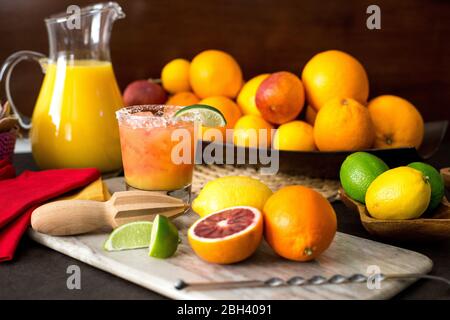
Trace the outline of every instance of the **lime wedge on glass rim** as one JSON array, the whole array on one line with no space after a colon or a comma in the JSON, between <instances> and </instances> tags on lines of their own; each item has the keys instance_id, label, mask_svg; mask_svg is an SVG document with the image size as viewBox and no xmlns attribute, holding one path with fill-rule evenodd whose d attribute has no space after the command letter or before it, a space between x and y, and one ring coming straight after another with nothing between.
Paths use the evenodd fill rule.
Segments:
<instances>
[{"instance_id":1,"label":"lime wedge on glass rim","mask_svg":"<svg viewBox=\"0 0 450 320\"><path fill-rule=\"evenodd\" d=\"M151 237L151 232L153 223L148 221L138 221L125 224L115 229L110 235L106 241L103 248L107 251L118 251L122 250L144 248L149 246Z\"/></svg>"},{"instance_id":2,"label":"lime wedge on glass rim","mask_svg":"<svg viewBox=\"0 0 450 320\"><path fill-rule=\"evenodd\" d=\"M202 125L208 127L224 127L227 123L225 118L221 112L217 109L209 105L197 104L193 105L187 106L177 111L174 116L177 118L185 116L198 115Z\"/></svg>"},{"instance_id":3,"label":"lime wedge on glass rim","mask_svg":"<svg viewBox=\"0 0 450 320\"><path fill-rule=\"evenodd\" d=\"M152 228L149 249L149 256L162 259L167 258L171 256L176 252L178 245L180 241L178 231L175 225L165 216L157 215L154 220Z\"/></svg>"}]
</instances>

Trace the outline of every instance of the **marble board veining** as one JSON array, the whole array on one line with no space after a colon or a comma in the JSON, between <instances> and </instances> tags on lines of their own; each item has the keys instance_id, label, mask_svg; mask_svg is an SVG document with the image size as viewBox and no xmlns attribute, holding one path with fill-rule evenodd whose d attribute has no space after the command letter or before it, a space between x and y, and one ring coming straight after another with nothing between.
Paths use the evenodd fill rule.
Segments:
<instances>
[{"instance_id":1,"label":"marble board veining","mask_svg":"<svg viewBox=\"0 0 450 320\"><path fill-rule=\"evenodd\" d=\"M148 249L143 249L114 252L103 251L103 244L109 234L103 233L64 237L54 237L38 233L30 229L29 234L32 239L48 247L110 273L168 297L176 299L228 299L232 300L255 299L388 299L410 285L415 280L399 280L382 282L379 289L369 289L366 283L299 287L257 288L225 289L204 291L184 290L177 290L174 286L179 279L189 282L197 282L243 280L265 280L272 277L287 279L294 276L300 276L307 278L317 275L328 277L335 274L350 275L356 273L367 274L369 266L377 266L383 274L428 273L432 267L432 261L424 255L404 249L338 232L330 248L314 261L308 262L296 262L283 259L276 255L264 241L253 256L243 262L232 265L216 265L207 263L198 258L189 246L186 235L187 229L198 217L190 212L173 220L180 231L181 242L175 255L167 260L148 257ZM107 182L111 192L123 189L123 181L116 178Z\"/></svg>"}]
</instances>

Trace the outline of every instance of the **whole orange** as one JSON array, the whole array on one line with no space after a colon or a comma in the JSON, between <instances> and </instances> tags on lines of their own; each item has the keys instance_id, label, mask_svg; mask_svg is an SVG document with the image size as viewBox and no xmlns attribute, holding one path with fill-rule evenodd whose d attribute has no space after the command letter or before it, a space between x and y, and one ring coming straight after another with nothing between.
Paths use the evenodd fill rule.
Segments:
<instances>
[{"instance_id":1,"label":"whole orange","mask_svg":"<svg viewBox=\"0 0 450 320\"><path fill-rule=\"evenodd\" d=\"M225 96L231 98L235 98L243 84L242 72L240 66L232 56L222 51L216 50L206 50L195 56L191 63L189 74L190 83L194 92L198 97L203 98L214 96Z\"/></svg>"},{"instance_id":2,"label":"whole orange","mask_svg":"<svg viewBox=\"0 0 450 320\"><path fill-rule=\"evenodd\" d=\"M315 143L320 151L340 151L345 150L352 151L370 148L373 144L375 136L375 132L368 109L355 100L350 98L336 98L327 102L319 111L316 118L314 128L314 137Z\"/></svg>"},{"instance_id":3,"label":"whole orange","mask_svg":"<svg viewBox=\"0 0 450 320\"><path fill-rule=\"evenodd\" d=\"M212 96L214 97L209 97L201 100L199 103L200 104L208 105L214 107L220 111L224 116L227 122L226 128L233 128L235 124L242 114L238 105L234 101L229 98L222 96Z\"/></svg>"},{"instance_id":4,"label":"whole orange","mask_svg":"<svg viewBox=\"0 0 450 320\"><path fill-rule=\"evenodd\" d=\"M263 209L265 233L265 239L276 253L285 258L298 261L306 261L311 260L317 257L329 247L336 233L337 223L336 215L333 208L327 200L322 195L315 191L304 186L296 185L284 187L273 194L267 201Z\"/></svg>"},{"instance_id":5,"label":"whole orange","mask_svg":"<svg viewBox=\"0 0 450 320\"><path fill-rule=\"evenodd\" d=\"M316 117L317 116L317 112L314 108L309 105L308 105L306 109L306 113L305 118L306 122L313 126L314 126Z\"/></svg>"},{"instance_id":6,"label":"whole orange","mask_svg":"<svg viewBox=\"0 0 450 320\"><path fill-rule=\"evenodd\" d=\"M272 74L261 83L256 93L256 105L264 119L275 124L282 124L295 119L304 107L304 89L301 81L297 76L289 72L283 71L281 72L277 72Z\"/></svg>"},{"instance_id":7,"label":"whole orange","mask_svg":"<svg viewBox=\"0 0 450 320\"><path fill-rule=\"evenodd\" d=\"M309 124L303 121L297 121L293 121L280 125L276 131L274 138L273 145L275 149L283 150L300 151L312 151L316 150L314 139L313 131L313 127Z\"/></svg>"},{"instance_id":8,"label":"whole orange","mask_svg":"<svg viewBox=\"0 0 450 320\"><path fill-rule=\"evenodd\" d=\"M170 93L175 93L185 91L189 91L190 89L189 77L190 61L183 59L174 59L165 65L162 70L161 75L161 80L163 88Z\"/></svg>"},{"instance_id":9,"label":"whole orange","mask_svg":"<svg viewBox=\"0 0 450 320\"><path fill-rule=\"evenodd\" d=\"M318 111L327 101L337 98L345 97L352 98L365 105L369 94L369 83L366 71L360 62L352 56L344 52L336 50L329 50L317 54L307 62L302 73L302 80L305 87L307 102Z\"/></svg>"},{"instance_id":10,"label":"whole orange","mask_svg":"<svg viewBox=\"0 0 450 320\"><path fill-rule=\"evenodd\" d=\"M414 147L418 148L422 143L424 132L424 124L423 119L420 113L411 103L404 99L393 95L384 95L373 99L369 102L368 107L375 129L376 138L375 139L375 147L378 148Z\"/></svg>"},{"instance_id":11,"label":"whole orange","mask_svg":"<svg viewBox=\"0 0 450 320\"><path fill-rule=\"evenodd\" d=\"M196 104L201 100L193 93L188 91L185 91L177 93L170 97L166 103L168 105L183 106L187 106L195 104Z\"/></svg>"},{"instance_id":12,"label":"whole orange","mask_svg":"<svg viewBox=\"0 0 450 320\"><path fill-rule=\"evenodd\" d=\"M245 115L240 118L236 123L233 132L233 140L235 145L246 147L252 147L256 148L258 147L265 148L270 147L271 143L272 132L273 126L261 117L256 115Z\"/></svg>"},{"instance_id":13,"label":"whole orange","mask_svg":"<svg viewBox=\"0 0 450 320\"><path fill-rule=\"evenodd\" d=\"M225 127L221 128L217 128L221 133L223 141L226 139L226 129L233 129L236 123L241 116L241 112L239 107L234 101L229 98L222 96L213 96L201 100L199 103L200 104L208 105L214 107L220 111L224 116L227 123ZM215 130L211 130L207 127L202 127L202 136L204 140L216 141L217 139Z\"/></svg>"}]
</instances>

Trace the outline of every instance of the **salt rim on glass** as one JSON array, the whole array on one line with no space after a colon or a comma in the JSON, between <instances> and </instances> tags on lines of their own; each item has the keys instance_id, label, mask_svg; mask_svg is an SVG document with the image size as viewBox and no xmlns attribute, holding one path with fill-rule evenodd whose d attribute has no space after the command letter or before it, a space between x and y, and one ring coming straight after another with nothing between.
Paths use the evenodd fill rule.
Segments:
<instances>
[{"instance_id":1,"label":"salt rim on glass","mask_svg":"<svg viewBox=\"0 0 450 320\"><path fill-rule=\"evenodd\" d=\"M182 109L185 106L165 105L135 105L122 108L116 111L116 118L118 119L119 125L125 125L134 129L141 128L146 128L167 127L182 122L199 122L201 118L199 113L194 111L188 115L183 115L179 117L174 116L178 110Z\"/></svg>"}]
</instances>

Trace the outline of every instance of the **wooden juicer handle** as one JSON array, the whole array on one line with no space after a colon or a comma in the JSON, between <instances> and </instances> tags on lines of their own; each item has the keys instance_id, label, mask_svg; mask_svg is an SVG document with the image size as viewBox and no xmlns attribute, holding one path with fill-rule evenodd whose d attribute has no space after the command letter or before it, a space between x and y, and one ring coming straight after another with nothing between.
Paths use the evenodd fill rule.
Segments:
<instances>
[{"instance_id":1,"label":"wooden juicer handle","mask_svg":"<svg viewBox=\"0 0 450 320\"><path fill-rule=\"evenodd\" d=\"M87 233L104 227L111 226L111 219L107 209L106 202L102 202L89 200L62 200L48 203L35 209L31 218L31 224L33 229L41 233L52 235L70 235Z\"/></svg>"},{"instance_id":2,"label":"wooden juicer handle","mask_svg":"<svg viewBox=\"0 0 450 320\"><path fill-rule=\"evenodd\" d=\"M114 228L126 223L137 221L153 221L156 215L161 214L167 217L174 218L186 212L189 206L181 200L158 192L142 191L125 191L114 193L112 197L106 202L102 202L90 200L66 200L51 202L43 205L34 210L31 219L32 228L36 231L54 236L71 235L81 234L91 232L105 227Z\"/></svg>"}]
</instances>

